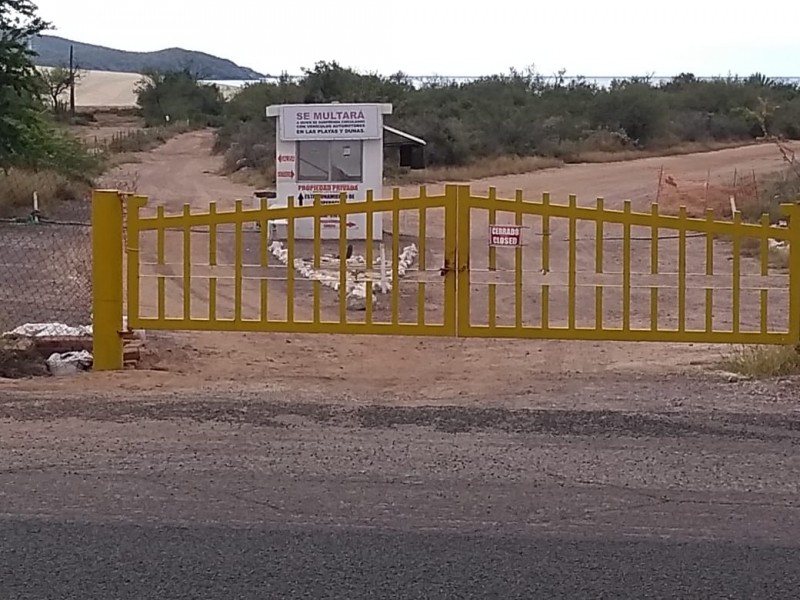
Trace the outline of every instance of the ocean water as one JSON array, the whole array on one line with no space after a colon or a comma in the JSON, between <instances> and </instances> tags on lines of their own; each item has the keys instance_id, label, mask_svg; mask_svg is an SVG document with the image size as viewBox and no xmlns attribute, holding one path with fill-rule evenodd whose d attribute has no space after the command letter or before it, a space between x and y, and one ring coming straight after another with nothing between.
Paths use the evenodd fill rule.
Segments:
<instances>
[{"instance_id":1,"label":"ocean water","mask_svg":"<svg viewBox=\"0 0 800 600\"><path fill-rule=\"evenodd\" d=\"M465 82L476 80L480 76L442 76L426 75L424 76L408 76L408 78L417 88L433 81L442 81ZM203 82L216 84L224 88L241 88L247 85L262 82L276 82L279 77L268 77L261 80L209 80ZM563 78L567 83L580 79L593 83L601 87L608 87L613 80L630 78L635 76L594 76L590 77L566 76ZM775 81L796 85L800 85L800 76L779 76L769 78ZM653 85L669 82L674 76L653 76L649 78ZM726 79L722 76L706 77L698 76L698 79L705 80ZM555 77L541 76L546 81L555 81ZM289 76L290 79L301 79L300 75ZM644 77L640 75L634 77Z\"/></svg>"}]
</instances>

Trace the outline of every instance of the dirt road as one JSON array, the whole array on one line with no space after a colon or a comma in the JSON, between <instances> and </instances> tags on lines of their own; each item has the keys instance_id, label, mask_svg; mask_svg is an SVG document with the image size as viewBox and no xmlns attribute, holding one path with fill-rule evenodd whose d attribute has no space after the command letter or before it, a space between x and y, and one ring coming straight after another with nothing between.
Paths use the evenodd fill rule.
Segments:
<instances>
[{"instance_id":1,"label":"dirt road","mask_svg":"<svg viewBox=\"0 0 800 600\"><path fill-rule=\"evenodd\" d=\"M151 344L159 352L160 366L169 373L128 374L127 386L147 389L150 377L159 377L159 385L186 387L217 384L255 386L268 382L291 385L293 389L351 390L355 388L403 393L416 388L425 397L450 396L453 391L469 396L521 392L546 382L569 380L575 373L601 377L607 373L696 373L720 356L720 349L696 345L589 343L526 340L501 341L274 335L264 334L179 333L150 336ZM712 182L730 178L733 170L762 173L781 168L781 155L770 144L702 154L596 165L573 165L558 169L473 182L474 189L481 192L494 185L504 197L521 188L531 198L549 190L553 202L565 202L569 193L577 194L580 203L592 203L597 196L604 196L607 208L619 207L624 198L632 200L635 209L646 208L655 198L660 168L679 179L704 179L709 172ZM211 200L228 207L234 199L250 200L252 190L215 174L220 160L210 155L212 136L210 132L197 132L178 137L132 164L124 165L108 176L108 183L134 185L137 192L151 197L151 205L164 204L168 211L178 211L186 203L205 210ZM79 384L106 390L110 381L96 373ZM564 269L565 256L554 251L554 270ZM689 315L703 314L699 299L688 305ZM481 319L485 313L478 292L474 304ZM635 318L642 317L641 299L634 298ZM168 242L170 247L180 259L180 241ZM592 255L578 262L593 271ZM724 324L727 313L723 305L715 308ZM745 310L750 320L758 306L747 304ZM608 319L618 318L610 297ZM477 244L482 246L482 227L475 227ZM171 302L180 305L181 295L169 292ZM198 243L192 253L201 257L206 250ZM402 227L414 234L414 222L403 222ZM619 256L617 247L609 246L609 256ZM593 313L579 315L579 320L593 319ZM726 257L718 251L723 270ZM441 186L430 186L432 193Z\"/></svg>"}]
</instances>

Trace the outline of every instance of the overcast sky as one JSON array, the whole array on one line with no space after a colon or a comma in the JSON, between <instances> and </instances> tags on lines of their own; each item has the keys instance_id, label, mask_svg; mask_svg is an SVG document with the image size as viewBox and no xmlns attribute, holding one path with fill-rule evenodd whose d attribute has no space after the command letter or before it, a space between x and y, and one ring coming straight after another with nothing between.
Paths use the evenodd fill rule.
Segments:
<instances>
[{"instance_id":1,"label":"overcast sky","mask_svg":"<svg viewBox=\"0 0 800 600\"><path fill-rule=\"evenodd\" d=\"M773 76L800 76L800 38L795 31L800 20L799 0L773 0L766 2L731 0L572 0L495 0L470 3L456 0L297 0L293 2L270 0L36 0L42 16L57 27L53 34L80 41L141 52L176 46L218 55L266 74L296 73L320 60L336 60L344 66L387 74L401 70L410 75L481 75L534 65L542 74L551 74L564 67L569 75L593 76L645 74L668 75L691 71L698 75L749 74L758 71Z\"/></svg>"}]
</instances>

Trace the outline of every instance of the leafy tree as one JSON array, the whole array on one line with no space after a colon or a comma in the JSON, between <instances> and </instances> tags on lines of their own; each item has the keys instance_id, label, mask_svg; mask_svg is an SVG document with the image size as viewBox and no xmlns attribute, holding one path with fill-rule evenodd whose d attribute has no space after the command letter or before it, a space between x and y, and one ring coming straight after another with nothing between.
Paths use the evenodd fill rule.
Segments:
<instances>
[{"instance_id":1,"label":"leafy tree","mask_svg":"<svg viewBox=\"0 0 800 600\"><path fill-rule=\"evenodd\" d=\"M201 84L189 70L164 73L155 72L147 73L136 87L137 103L148 126L164 125L169 122L187 121L196 126L211 126L220 124L224 106L224 97L217 86Z\"/></svg>"},{"instance_id":2,"label":"leafy tree","mask_svg":"<svg viewBox=\"0 0 800 600\"><path fill-rule=\"evenodd\" d=\"M78 82L83 75L81 71L64 67L56 67L42 72L41 77L47 96L52 106L54 113L58 116L62 111L62 103L60 99L63 94L70 89L70 87Z\"/></svg>"},{"instance_id":3,"label":"leafy tree","mask_svg":"<svg viewBox=\"0 0 800 600\"><path fill-rule=\"evenodd\" d=\"M39 101L40 81L32 60L33 54L29 46L30 39L50 26L36 14L36 7L31 0L0 0L0 169L6 170L12 166L35 162L42 157L43 149L36 144L42 139L45 126L41 117L41 105Z\"/></svg>"}]
</instances>

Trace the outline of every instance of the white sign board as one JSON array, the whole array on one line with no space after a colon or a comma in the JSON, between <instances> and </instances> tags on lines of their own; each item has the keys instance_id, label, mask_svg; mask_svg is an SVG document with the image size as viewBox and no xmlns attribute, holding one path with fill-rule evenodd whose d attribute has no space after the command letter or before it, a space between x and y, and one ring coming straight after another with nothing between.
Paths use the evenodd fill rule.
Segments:
<instances>
[{"instance_id":1,"label":"white sign board","mask_svg":"<svg viewBox=\"0 0 800 600\"><path fill-rule=\"evenodd\" d=\"M280 121L280 138L285 141L310 140L366 140L382 138L382 120L378 105L307 105L303 106L282 106Z\"/></svg>"},{"instance_id":2,"label":"white sign board","mask_svg":"<svg viewBox=\"0 0 800 600\"><path fill-rule=\"evenodd\" d=\"M276 132L276 198L269 204L273 206L286 206L291 195L296 206L309 206L318 201L323 205L339 204L342 193L348 203L364 202L367 190L372 190L378 199L383 191L383 116L391 113L391 104L332 104L280 105L267 107L267 117L278 117ZM355 212L346 218L347 239L366 240L368 214ZM303 217L295 220L292 235L299 240L315 239L314 217ZM332 214L320 217L322 239L336 240L339 236L340 219ZM372 213L374 240L382 239L383 233L382 213ZM352 174L347 179L342 174Z\"/></svg>"},{"instance_id":3,"label":"white sign board","mask_svg":"<svg viewBox=\"0 0 800 600\"><path fill-rule=\"evenodd\" d=\"M489 246L494 247L515 247L522 246L522 232L523 226L515 225L503 225L493 224L489 226Z\"/></svg>"}]
</instances>

